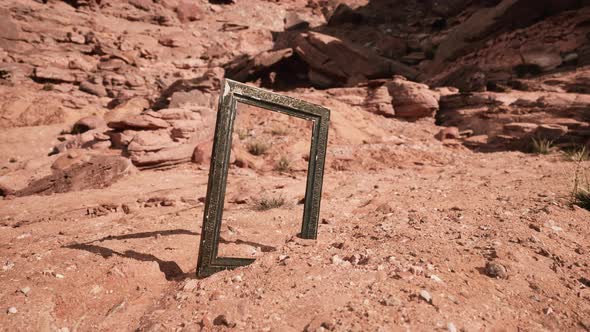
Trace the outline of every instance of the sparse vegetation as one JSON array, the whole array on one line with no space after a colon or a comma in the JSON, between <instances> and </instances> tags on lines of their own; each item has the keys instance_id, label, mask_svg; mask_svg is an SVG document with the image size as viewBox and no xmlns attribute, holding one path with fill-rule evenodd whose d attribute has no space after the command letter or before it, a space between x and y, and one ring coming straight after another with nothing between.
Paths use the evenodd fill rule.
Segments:
<instances>
[{"instance_id":1,"label":"sparse vegetation","mask_svg":"<svg viewBox=\"0 0 590 332\"><path fill-rule=\"evenodd\" d=\"M588 171L587 167L584 167L583 162L587 159L578 159L575 170L574 179L574 187L572 193L572 203L581 207L587 210L590 210L590 184L588 181Z\"/></svg>"},{"instance_id":2,"label":"sparse vegetation","mask_svg":"<svg viewBox=\"0 0 590 332\"><path fill-rule=\"evenodd\" d=\"M585 161L590 159L590 154L588 150L585 146L575 146L575 147L565 150L564 151L567 160L579 162L580 161Z\"/></svg>"},{"instance_id":3,"label":"sparse vegetation","mask_svg":"<svg viewBox=\"0 0 590 332\"><path fill-rule=\"evenodd\" d=\"M271 129L271 134L275 136L286 136L288 133L288 128L279 126L276 126Z\"/></svg>"},{"instance_id":4,"label":"sparse vegetation","mask_svg":"<svg viewBox=\"0 0 590 332\"><path fill-rule=\"evenodd\" d=\"M249 153L253 155L258 156L265 154L269 148L270 147L266 144L260 141L255 141L250 143L249 143L247 147Z\"/></svg>"},{"instance_id":5,"label":"sparse vegetation","mask_svg":"<svg viewBox=\"0 0 590 332\"><path fill-rule=\"evenodd\" d=\"M250 134L248 130L243 128L239 128L241 129L237 129L236 132L238 134L238 138L241 140L243 140L250 136Z\"/></svg>"},{"instance_id":6,"label":"sparse vegetation","mask_svg":"<svg viewBox=\"0 0 590 332\"><path fill-rule=\"evenodd\" d=\"M531 151L532 153L541 154L549 154L551 151L552 146L553 148L553 141L545 138L537 137L533 137L531 143Z\"/></svg>"},{"instance_id":7,"label":"sparse vegetation","mask_svg":"<svg viewBox=\"0 0 590 332\"><path fill-rule=\"evenodd\" d=\"M574 204L575 204L585 209L590 211L590 192L586 189L578 189L574 194Z\"/></svg>"},{"instance_id":8,"label":"sparse vegetation","mask_svg":"<svg viewBox=\"0 0 590 332\"><path fill-rule=\"evenodd\" d=\"M284 156L280 158L275 167L275 171L276 170L280 172L289 172L291 169L291 161L286 157Z\"/></svg>"},{"instance_id":9,"label":"sparse vegetation","mask_svg":"<svg viewBox=\"0 0 590 332\"><path fill-rule=\"evenodd\" d=\"M280 196L275 196L277 197L264 197L257 201L256 200L255 206L256 210L263 211L264 211L280 207L284 205L285 201L284 197Z\"/></svg>"}]
</instances>

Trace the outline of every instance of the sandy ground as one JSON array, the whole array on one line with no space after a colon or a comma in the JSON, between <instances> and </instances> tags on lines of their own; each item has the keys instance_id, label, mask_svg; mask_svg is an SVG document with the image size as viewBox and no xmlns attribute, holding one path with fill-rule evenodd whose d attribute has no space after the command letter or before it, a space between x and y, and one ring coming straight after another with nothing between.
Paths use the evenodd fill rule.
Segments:
<instances>
[{"instance_id":1,"label":"sandy ground","mask_svg":"<svg viewBox=\"0 0 590 332\"><path fill-rule=\"evenodd\" d=\"M430 149L420 158L421 145L402 143L390 149L398 158L406 156L405 162L367 171L330 169L326 172L318 241L303 240L296 237L301 221L304 174L231 168L220 253L257 257L255 264L200 280L194 278L208 169L189 164L162 171L142 171L129 176L109 188L44 196L32 196L0 201L1 248L0 298L2 330L71 331L144 330L149 331L231 329L271 331L308 330L466 330L579 330L588 326L590 318L588 223L589 212L569 204L575 165L558 154L538 156L513 152L482 154L433 141L422 143ZM283 206L263 212L256 209L259 190L286 198ZM507 272L494 279L486 274L486 261L501 265ZM384 146L368 143L358 150L368 158ZM242 192L232 201L231 191L242 183L257 184ZM417 124L414 129L430 130L428 124ZM430 161L429 152L439 155L436 162Z\"/></svg>"}]
</instances>

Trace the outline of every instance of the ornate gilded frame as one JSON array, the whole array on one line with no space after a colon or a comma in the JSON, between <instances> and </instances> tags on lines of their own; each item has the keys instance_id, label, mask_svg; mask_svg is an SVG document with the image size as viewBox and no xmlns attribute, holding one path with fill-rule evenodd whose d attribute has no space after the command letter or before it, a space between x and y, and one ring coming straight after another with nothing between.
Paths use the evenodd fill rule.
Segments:
<instances>
[{"instance_id":1,"label":"ornate gilded frame","mask_svg":"<svg viewBox=\"0 0 590 332\"><path fill-rule=\"evenodd\" d=\"M330 112L327 108L294 98L277 94L230 80L225 78L219 102L216 125L202 227L197 269L197 277L205 277L222 270L234 268L252 263L255 259L247 258L218 257L219 238L222 219L234 121L236 116L238 102L312 121L312 132L305 197L305 201L302 226L299 236L306 239L316 239L319 217L322 186L327 144Z\"/></svg>"}]
</instances>

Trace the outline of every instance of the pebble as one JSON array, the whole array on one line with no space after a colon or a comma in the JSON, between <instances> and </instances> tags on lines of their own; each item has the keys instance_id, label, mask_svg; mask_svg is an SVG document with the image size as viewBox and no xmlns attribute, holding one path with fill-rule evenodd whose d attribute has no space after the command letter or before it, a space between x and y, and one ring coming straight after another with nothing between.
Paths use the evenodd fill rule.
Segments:
<instances>
[{"instance_id":1,"label":"pebble","mask_svg":"<svg viewBox=\"0 0 590 332\"><path fill-rule=\"evenodd\" d=\"M344 262L345 261L338 256L339 255L336 255L332 256L331 260L332 264L337 265L342 265Z\"/></svg>"},{"instance_id":2,"label":"pebble","mask_svg":"<svg viewBox=\"0 0 590 332\"><path fill-rule=\"evenodd\" d=\"M436 282L442 282L442 279L436 275L435 276L434 274L430 276L431 279Z\"/></svg>"},{"instance_id":3,"label":"pebble","mask_svg":"<svg viewBox=\"0 0 590 332\"><path fill-rule=\"evenodd\" d=\"M455 325L453 324L455 323L449 322L447 325L447 330L450 332L457 332L457 329Z\"/></svg>"},{"instance_id":4,"label":"pebble","mask_svg":"<svg viewBox=\"0 0 590 332\"><path fill-rule=\"evenodd\" d=\"M66 277L64 275L60 274L55 274L55 277L59 279L63 279Z\"/></svg>"},{"instance_id":5,"label":"pebble","mask_svg":"<svg viewBox=\"0 0 590 332\"><path fill-rule=\"evenodd\" d=\"M25 295L26 295L30 292L31 288L29 287L23 287L25 288L21 288L20 291L21 292Z\"/></svg>"},{"instance_id":6,"label":"pebble","mask_svg":"<svg viewBox=\"0 0 590 332\"><path fill-rule=\"evenodd\" d=\"M236 326L236 323L229 320L226 315L221 314L214 319L213 324L217 326L224 326L232 328Z\"/></svg>"},{"instance_id":7,"label":"pebble","mask_svg":"<svg viewBox=\"0 0 590 332\"><path fill-rule=\"evenodd\" d=\"M18 311L16 307L10 307L7 309L7 313L12 314L16 314Z\"/></svg>"},{"instance_id":8,"label":"pebble","mask_svg":"<svg viewBox=\"0 0 590 332\"><path fill-rule=\"evenodd\" d=\"M234 282L242 282L242 280L243 280L241 275L237 275L233 277L232 280Z\"/></svg>"},{"instance_id":9,"label":"pebble","mask_svg":"<svg viewBox=\"0 0 590 332\"><path fill-rule=\"evenodd\" d=\"M194 279L190 279L192 280L187 281L185 285L183 286L183 290L186 291L192 291L197 288L198 284L198 280Z\"/></svg>"},{"instance_id":10,"label":"pebble","mask_svg":"<svg viewBox=\"0 0 590 332\"><path fill-rule=\"evenodd\" d=\"M432 303L432 297L429 292L428 292L425 290L421 290L419 294L422 299L429 303Z\"/></svg>"}]
</instances>

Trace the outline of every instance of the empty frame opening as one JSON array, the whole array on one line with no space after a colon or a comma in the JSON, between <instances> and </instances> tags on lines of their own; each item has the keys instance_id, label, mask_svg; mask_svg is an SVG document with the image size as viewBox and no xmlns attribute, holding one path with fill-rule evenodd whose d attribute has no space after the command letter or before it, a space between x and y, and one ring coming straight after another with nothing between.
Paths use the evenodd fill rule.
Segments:
<instances>
[{"instance_id":1,"label":"empty frame opening","mask_svg":"<svg viewBox=\"0 0 590 332\"><path fill-rule=\"evenodd\" d=\"M231 148L218 249L218 257L247 258L256 258L267 252L275 251L289 239L300 232L303 216L313 122L270 110L238 102L231 137Z\"/></svg>"}]
</instances>

